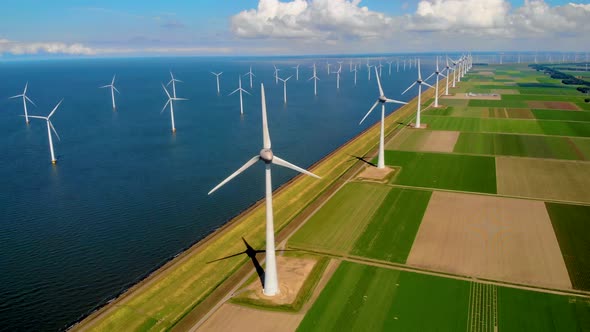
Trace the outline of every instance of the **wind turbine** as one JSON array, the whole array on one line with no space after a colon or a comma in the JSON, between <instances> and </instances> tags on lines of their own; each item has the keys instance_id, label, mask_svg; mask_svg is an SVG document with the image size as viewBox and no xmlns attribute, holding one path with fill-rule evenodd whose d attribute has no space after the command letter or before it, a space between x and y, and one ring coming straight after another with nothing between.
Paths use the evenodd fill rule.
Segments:
<instances>
[{"instance_id":1,"label":"wind turbine","mask_svg":"<svg viewBox=\"0 0 590 332\"><path fill-rule=\"evenodd\" d=\"M314 62L313 69L313 75L312 77L308 79L308 81L313 79L314 81L314 95L317 96L317 80L319 80L319 79L316 74L316 65Z\"/></svg>"},{"instance_id":2,"label":"wind turbine","mask_svg":"<svg viewBox=\"0 0 590 332\"><path fill-rule=\"evenodd\" d=\"M367 64L366 67L367 65L368 75L368 81L370 81L371 77L371 67L375 67L377 66Z\"/></svg>"},{"instance_id":3,"label":"wind turbine","mask_svg":"<svg viewBox=\"0 0 590 332\"><path fill-rule=\"evenodd\" d=\"M384 164L384 121L385 107L385 103L390 103L407 104L407 103L391 99L389 99L385 96L381 85L379 75L375 66L375 71L377 79L379 91L379 96L377 100L369 110L360 122L359 125L361 124L379 103L381 103L381 120L380 124L381 128L379 145L378 168L382 169L385 167Z\"/></svg>"},{"instance_id":4,"label":"wind turbine","mask_svg":"<svg viewBox=\"0 0 590 332\"><path fill-rule=\"evenodd\" d=\"M263 147L259 154L248 160L245 164L215 187L207 194L210 195L225 184L259 161L265 162L265 184L266 206L266 269L264 275L264 286L263 293L267 296L273 296L279 293L278 274L277 276L273 213L271 164L285 167L307 175L319 178L318 176L308 171L290 163L274 155L271 149L271 141L268 129L264 86L261 82L262 119L263 135Z\"/></svg>"},{"instance_id":5,"label":"wind turbine","mask_svg":"<svg viewBox=\"0 0 590 332\"><path fill-rule=\"evenodd\" d=\"M293 76L289 76L289 77L285 79L279 78L284 84L284 102L286 105L287 101L287 81Z\"/></svg>"},{"instance_id":6,"label":"wind turbine","mask_svg":"<svg viewBox=\"0 0 590 332\"><path fill-rule=\"evenodd\" d=\"M391 76L391 68L393 61L389 61L387 62L389 66L388 72L388 75Z\"/></svg>"},{"instance_id":7,"label":"wind turbine","mask_svg":"<svg viewBox=\"0 0 590 332\"><path fill-rule=\"evenodd\" d=\"M399 59L400 58L396 59L397 72L399 72Z\"/></svg>"},{"instance_id":8,"label":"wind turbine","mask_svg":"<svg viewBox=\"0 0 590 332\"><path fill-rule=\"evenodd\" d=\"M331 65L328 61L327 64L327 73L329 76L330 72L330 67Z\"/></svg>"},{"instance_id":9,"label":"wind turbine","mask_svg":"<svg viewBox=\"0 0 590 332\"><path fill-rule=\"evenodd\" d=\"M250 83L250 87L252 90L252 77L255 76L252 71L252 66L250 66L249 72L248 72L243 76L249 76Z\"/></svg>"},{"instance_id":10,"label":"wind turbine","mask_svg":"<svg viewBox=\"0 0 590 332\"><path fill-rule=\"evenodd\" d=\"M172 84L173 92L173 97L176 97L175 82L184 83L181 80L175 79L171 71L170 73L171 79L168 83L167 85L168 87L171 83Z\"/></svg>"},{"instance_id":11,"label":"wind turbine","mask_svg":"<svg viewBox=\"0 0 590 332\"><path fill-rule=\"evenodd\" d=\"M432 86L422 80L421 75L420 65L420 61L418 58L417 62L418 74L418 79L405 90L402 94L403 95L404 94L417 84L418 84L418 96L417 113L417 117L416 124L415 128L420 128L420 118L421 104L421 100L422 86L423 84L429 87L433 87Z\"/></svg>"},{"instance_id":12,"label":"wind turbine","mask_svg":"<svg viewBox=\"0 0 590 332\"><path fill-rule=\"evenodd\" d=\"M295 69L296 69L296 79L298 82L299 76L299 66L301 65L297 64L295 67L291 67Z\"/></svg>"},{"instance_id":13,"label":"wind turbine","mask_svg":"<svg viewBox=\"0 0 590 332\"><path fill-rule=\"evenodd\" d=\"M178 98L174 96L170 96L170 95L165 86L162 83L162 86L165 92L168 97L168 101L167 101L162 110L161 113L165 110L169 103L170 107L171 123L172 128L172 132L175 133L176 131L174 117L173 101L185 100L189 100L188 99L182 98Z\"/></svg>"},{"instance_id":14,"label":"wind turbine","mask_svg":"<svg viewBox=\"0 0 590 332\"><path fill-rule=\"evenodd\" d=\"M34 118L36 118L46 120L47 126L48 138L51 157L51 162L55 165L57 161L55 157L51 132L53 131L58 139L59 140L61 139L60 138L55 128L51 122L50 119L51 117L56 111L62 102L63 98L54 108L47 117L39 116L34 116L32 115L27 117Z\"/></svg>"},{"instance_id":15,"label":"wind turbine","mask_svg":"<svg viewBox=\"0 0 590 332\"><path fill-rule=\"evenodd\" d=\"M443 75L439 69L439 60L437 55L436 60L436 69L427 79L426 77L426 81L432 77L434 75L436 75L435 95L435 99L434 108L439 107L438 102L438 88L439 76L445 77L447 76Z\"/></svg>"},{"instance_id":16,"label":"wind turbine","mask_svg":"<svg viewBox=\"0 0 590 332\"><path fill-rule=\"evenodd\" d=\"M277 68L276 65L273 65L274 69L275 84L278 84L278 72L281 70Z\"/></svg>"},{"instance_id":17,"label":"wind turbine","mask_svg":"<svg viewBox=\"0 0 590 332\"><path fill-rule=\"evenodd\" d=\"M28 81L25 85L24 90L22 94L9 97L9 99L12 99L22 97L23 101L24 113L26 124L29 124L28 114L27 107L27 100L35 106L37 106L35 104L26 94L28 87Z\"/></svg>"},{"instance_id":18,"label":"wind turbine","mask_svg":"<svg viewBox=\"0 0 590 332\"><path fill-rule=\"evenodd\" d=\"M382 74L382 68L383 66L380 59L379 61L378 67L379 69L379 75L381 78Z\"/></svg>"},{"instance_id":19,"label":"wind turbine","mask_svg":"<svg viewBox=\"0 0 590 332\"><path fill-rule=\"evenodd\" d=\"M452 59L450 59L452 64L453 76L453 83L452 87L455 88L456 86L456 73L457 69L456 68L457 62L456 62ZM448 60L448 57L447 58Z\"/></svg>"},{"instance_id":20,"label":"wind turbine","mask_svg":"<svg viewBox=\"0 0 590 332\"><path fill-rule=\"evenodd\" d=\"M240 112L242 116L243 114L243 101L242 92L244 92L250 95L250 93L243 89L242 86L241 76L239 76L239 87L228 95L229 96L237 92L239 92L240 102Z\"/></svg>"},{"instance_id":21,"label":"wind turbine","mask_svg":"<svg viewBox=\"0 0 590 332\"><path fill-rule=\"evenodd\" d=\"M357 74L358 70L356 65L355 63L353 71L354 73L354 84L356 87L357 81Z\"/></svg>"},{"instance_id":22,"label":"wind turbine","mask_svg":"<svg viewBox=\"0 0 590 332\"><path fill-rule=\"evenodd\" d=\"M336 71L337 77L337 90L339 90L340 80L340 76L342 68L341 64L340 66L337 72Z\"/></svg>"},{"instance_id":23,"label":"wind turbine","mask_svg":"<svg viewBox=\"0 0 590 332\"><path fill-rule=\"evenodd\" d=\"M445 69L447 74L447 77L445 91L445 95L449 96L449 80L448 76L450 75L450 71L452 70L451 66L449 64L449 59L447 55L446 60L446 65Z\"/></svg>"},{"instance_id":24,"label":"wind turbine","mask_svg":"<svg viewBox=\"0 0 590 332\"><path fill-rule=\"evenodd\" d=\"M111 90L112 104L112 108L115 109L116 109L116 107L114 95L114 91L116 91L119 93L120 93L116 88L114 85L116 75L114 75L112 81L110 85L107 85L99 87L100 88L110 88Z\"/></svg>"},{"instance_id":25,"label":"wind turbine","mask_svg":"<svg viewBox=\"0 0 590 332\"><path fill-rule=\"evenodd\" d=\"M214 73L216 72L211 72L212 74L216 76L217 88L217 92L219 96L220 93L220 77L223 73L224 72Z\"/></svg>"}]
</instances>

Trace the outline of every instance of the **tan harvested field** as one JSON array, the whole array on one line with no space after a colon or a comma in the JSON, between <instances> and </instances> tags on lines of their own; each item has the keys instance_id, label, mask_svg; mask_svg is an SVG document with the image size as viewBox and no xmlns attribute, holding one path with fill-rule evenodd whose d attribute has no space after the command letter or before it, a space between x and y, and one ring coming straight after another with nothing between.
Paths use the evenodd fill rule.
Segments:
<instances>
[{"instance_id":1,"label":"tan harvested field","mask_svg":"<svg viewBox=\"0 0 590 332\"><path fill-rule=\"evenodd\" d=\"M494 96L490 95L479 95L469 96L468 93L455 93L457 94L443 97L446 99L454 99L475 100L501 100L501 95L498 95L500 94Z\"/></svg>"},{"instance_id":2,"label":"tan harvested field","mask_svg":"<svg viewBox=\"0 0 590 332\"><path fill-rule=\"evenodd\" d=\"M279 278L279 287L280 293L273 297L266 296L262 293L263 288L258 278L246 288L246 297L258 300L268 301L278 305L285 304L290 304L294 302L304 282L317 262L315 259L290 257L282 256L277 256L277 271Z\"/></svg>"},{"instance_id":3,"label":"tan harvested field","mask_svg":"<svg viewBox=\"0 0 590 332\"><path fill-rule=\"evenodd\" d=\"M503 94L509 95L520 94L520 91L513 89L492 89L491 91L492 93Z\"/></svg>"},{"instance_id":4,"label":"tan harvested field","mask_svg":"<svg viewBox=\"0 0 590 332\"><path fill-rule=\"evenodd\" d=\"M225 303L202 325L201 325L197 331L235 331L248 332L279 331L284 332L296 330L304 315L300 313L288 313L272 311L259 310L247 307Z\"/></svg>"},{"instance_id":5,"label":"tan harvested field","mask_svg":"<svg viewBox=\"0 0 590 332\"><path fill-rule=\"evenodd\" d=\"M372 166L368 165L356 178L377 181L386 181L389 175L395 170L391 168L387 167L380 169L374 166Z\"/></svg>"},{"instance_id":6,"label":"tan harvested field","mask_svg":"<svg viewBox=\"0 0 590 332\"><path fill-rule=\"evenodd\" d=\"M480 75L490 76L494 76L494 72L490 71L478 71L480 72L475 72Z\"/></svg>"},{"instance_id":7,"label":"tan harvested field","mask_svg":"<svg viewBox=\"0 0 590 332\"><path fill-rule=\"evenodd\" d=\"M455 131L431 131L427 130L423 131L409 130L403 130L397 137L386 144L386 149L395 150L425 151L436 152L452 152L456 143L460 133Z\"/></svg>"},{"instance_id":8,"label":"tan harvested field","mask_svg":"<svg viewBox=\"0 0 590 332\"><path fill-rule=\"evenodd\" d=\"M406 263L417 267L456 274L524 284L564 289L571 289L571 282L548 214L544 202L499 197L441 192L434 192L432 196Z\"/></svg>"},{"instance_id":9,"label":"tan harvested field","mask_svg":"<svg viewBox=\"0 0 590 332\"><path fill-rule=\"evenodd\" d=\"M548 109L569 110L580 110L580 108L576 105L570 102L550 101L528 101L527 103L530 108L537 109Z\"/></svg>"},{"instance_id":10,"label":"tan harvested field","mask_svg":"<svg viewBox=\"0 0 590 332\"><path fill-rule=\"evenodd\" d=\"M552 200L590 203L590 163L586 162L574 161L511 157L496 157L496 173L498 194L504 195L528 197Z\"/></svg>"}]
</instances>

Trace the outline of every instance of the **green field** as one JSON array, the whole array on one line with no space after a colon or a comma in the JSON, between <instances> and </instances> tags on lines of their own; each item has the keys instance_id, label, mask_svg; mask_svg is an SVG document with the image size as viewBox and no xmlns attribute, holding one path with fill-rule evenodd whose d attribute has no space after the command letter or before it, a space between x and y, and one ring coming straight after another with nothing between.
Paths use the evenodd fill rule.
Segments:
<instances>
[{"instance_id":1,"label":"green field","mask_svg":"<svg viewBox=\"0 0 590 332\"><path fill-rule=\"evenodd\" d=\"M590 206L571 205L552 203L546 203L546 207L551 219L560 247L562 253L574 288L590 291Z\"/></svg>"},{"instance_id":2,"label":"green field","mask_svg":"<svg viewBox=\"0 0 590 332\"><path fill-rule=\"evenodd\" d=\"M373 217L363 233L357 240L351 254L377 259L400 263L405 263L410 251L417 233L423 216L426 210L431 195L431 191L423 191L397 188L393 188L389 193Z\"/></svg>"},{"instance_id":3,"label":"green field","mask_svg":"<svg viewBox=\"0 0 590 332\"><path fill-rule=\"evenodd\" d=\"M496 180L495 161L494 157L430 153L423 153L385 150L385 163L388 165L401 167L401 171L393 178L393 183L403 185L430 188L435 188L488 193L496 193Z\"/></svg>"},{"instance_id":4,"label":"green field","mask_svg":"<svg viewBox=\"0 0 590 332\"><path fill-rule=\"evenodd\" d=\"M578 149L579 152L584 155L584 159L586 160L590 160L590 139L586 138L570 138L571 141L575 144Z\"/></svg>"},{"instance_id":5,"label":"green field","mask_svg":"<svg viewBox=\"0 0 590 332\"><path fill-rule=\"evenodd\" d=\"M538 109L533 109L532 111L535 117L536 118L542 120L555 120L578 121L590 121L590 112L582 111L562 111L558 110Z\"/></svg>"},{"instance_id":6,"label":"green field","mask_svg":"<svg viewBox=\"0 0 590 332\"><path fill-rule=\"evenodd\" d=\"M484 118L464 118L444 116L438 116L424 115L421 120L427 124L429 129L434 130L441 130L471 132L505 133L526 134L533 134L559 136L590 137L590 123L585 122L549 121L539 120L535 121L527 120Z\"/></svg>"},{"instance_id":7,"label":"green field","mask_svg":"<svg viewBox=\"0 0 590 332\"><path fill-rule=\"evenodd\" d=\"M389 192L390 188L384 185L367 183L349 183L341 189L293 235L289 241L289 245L300 248L320 249L342 253L348 253L354 244L357 238L363 231L371 218Z\"/></svg>"},{"instance_id":8,"label":"green field","mask_svg":"<svg viewBox=\"0 0 590 332\"><path fill-rule=\"evenodd\" d=\"M566 137L544 136L533 136L506 134L466 133L461 133L454 148L454 152L459 153L480 154L514 156L577 160L583 160L584 156L580 151L573 141Z\"/></svg>"},{"instance_id":9,"label":"green field","mask_svg":"<svg viewBox=\"0 0 590 332\"><path fill-rule=\"evenodd\" d=\"M467 323L467 310L469 298L469 282L380 268L343 261L299 326L297 331L460 331L464 330Z\"/></svg>"}]
</instances>

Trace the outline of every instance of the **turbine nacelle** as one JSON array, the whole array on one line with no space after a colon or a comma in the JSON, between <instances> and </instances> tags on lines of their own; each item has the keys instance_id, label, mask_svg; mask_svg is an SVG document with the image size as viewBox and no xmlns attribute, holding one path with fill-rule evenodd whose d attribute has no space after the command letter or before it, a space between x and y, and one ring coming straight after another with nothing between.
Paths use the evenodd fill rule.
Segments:
<instances>
[{"instance_id":1,"label":"turbine nacelle","mask_svg":"<svg viewBox=\"0 0 590 332\"><path fill-rule=\"evenodd\" d=\"M386 103L387 101L387 100L386 96L382 95L378 98L378 99L380 103Z\"/></svg>"},{"instance_id":2,"label":"turbine nacelle","mask_svg":"<svg viewBox=\"0 0 590 332\"><path fill-rule=\"evenodd\" d=\"M267 164L272 163L273 158L274 156L272 150L269 148L262 148L260 152L260 159L266 163Z\"/></svg>"}]
</instances>

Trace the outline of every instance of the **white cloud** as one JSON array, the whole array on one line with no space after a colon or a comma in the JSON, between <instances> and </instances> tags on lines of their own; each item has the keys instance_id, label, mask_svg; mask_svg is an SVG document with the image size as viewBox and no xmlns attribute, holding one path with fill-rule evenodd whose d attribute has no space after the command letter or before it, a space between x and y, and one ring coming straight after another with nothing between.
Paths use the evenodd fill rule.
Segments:
<instances>
[{"instance_id":1,"label":"white cloud","mask_svg":"<svg viewBox=\"0 0 590 332\"><path fill-rule=\"evenodd\" d=\"M417 11L412 17L412 22L411 29L416 30L449 30L469 32L482 31L497 31L505 28L510 5L504 0L423 0L418 3Z\"/></svg>"},{"instance_id":2,"label":"white cloud","mask_svg":"<svg viewBox=\"0 0 590 332\"><path fill-rule=\"evenodd\" d=\"M96 53L93 49L85 46L79 43L68 44L60 42L18 42L5 39L0 39L0 54L7 53L15 55L48 54L86 55L92 55Z\"/></svg>"},{"instance_id":3,"label":"white cloud","mask_svg":"<svg viewBox=\"0 0 590 332\"><path fill-rule=\"evenodd\" d=\"M589 31L588 23L590 20L590 5L570 3L562 6L556 6L552 7L542 0L527 0L523 6L515 10L512 16L512 22L515 29L518 32L533 34L552 33L579 33L584 30Z\"/></svg>"}]
</instances>

